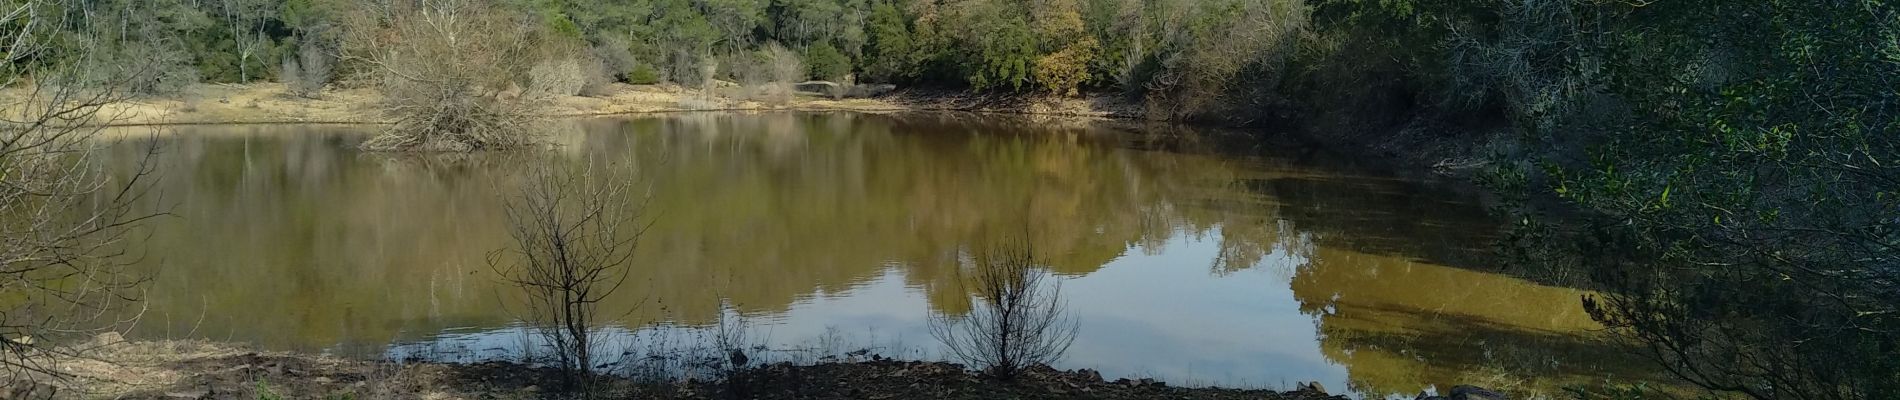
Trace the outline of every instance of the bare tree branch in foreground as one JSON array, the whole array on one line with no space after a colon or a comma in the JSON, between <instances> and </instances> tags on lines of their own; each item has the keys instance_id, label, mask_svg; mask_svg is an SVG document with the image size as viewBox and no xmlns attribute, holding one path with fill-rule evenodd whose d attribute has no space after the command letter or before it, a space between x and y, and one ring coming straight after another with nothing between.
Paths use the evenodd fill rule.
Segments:
<instances>
[{"instance_id":1,"label":"bare tree branch in foreground","mask_svg":"<svg viewBox=\"0 0 1900 400\"><path fill-rule=\"evenodd\" d=\"M0 97L0 387L13 382L41 382L70 378L57 367L61 361L89 355L92 346L75 344L128 324L140 302L138 290L148 277L125 270L129 260L126 241L137 224L156 215L136 213L132 205L148 195L153 147L147 146L137 170L124 179L113 179L92 161L103 142L92 140L100 132L101 106L125 99L120 90L132 76L89 77L97 60L97 37L63 29L75 25L56 12L68 5L59 0L7 1L0 15L0 88L5 94Z\"/></svg>"}]
</instances>

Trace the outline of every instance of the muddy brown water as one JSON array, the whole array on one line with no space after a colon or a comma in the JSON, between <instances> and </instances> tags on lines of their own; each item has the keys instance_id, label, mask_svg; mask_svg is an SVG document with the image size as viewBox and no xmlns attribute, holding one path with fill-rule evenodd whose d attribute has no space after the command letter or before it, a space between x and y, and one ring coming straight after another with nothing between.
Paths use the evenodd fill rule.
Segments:
<instances>
[{"instance_id":1,"label":"muddy brown water","mask_svg":"<svg viewBox=\"0 0 1900 400\"><path fill-rule=\"evenodd\" d=\"M602 308L624 312L601 328L616 340L673 345L702 340L721 325L742 326L761 352L870 350L900 358L938 358L940 348L927 332L928 315L970 311L971 295L958 284L959 255L975 244L1026 236L1062 285L1063 300L1080 329L1060 368L1094 368L1107 377L1155 378L1178 384L1286 388L1308 380L1363 397L1403 396L1465 382L1552 395L1562 386L1642 377L1645 373L1604 343L1578 301L1585 292L1497 273L1490 250L1499 228L1471 197L1312 149L1174 128L1120 127L957 114L782 114L697 114L558 122L548 128L553 151L452 157L367 154L354 149L376 126L196 126L115 131L116 138L157 131L159 181L147 206L173 214L148 225L138 269L155 275L134 338L203 338L354 357L467 361L519 359L525 344L509 287L499 284L486 256L511 245L501 204L528 168L539 162L629 166L637 170L653 226L639 244L628 282ZM132 169L134 146L123 142L103 160L119 173Z\"/></svg>"}]
</instances>

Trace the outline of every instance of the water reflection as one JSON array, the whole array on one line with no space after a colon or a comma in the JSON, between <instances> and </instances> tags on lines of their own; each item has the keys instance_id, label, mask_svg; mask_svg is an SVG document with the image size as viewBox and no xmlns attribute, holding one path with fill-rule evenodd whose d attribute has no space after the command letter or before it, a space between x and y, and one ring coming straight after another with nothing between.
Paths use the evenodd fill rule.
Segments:
<instances>
[{"instance_id":1,"label":"water reflection","mask_svg":"<svg viewBox=\"0 0 1900 400\"><path fill-rule=\"evenodd\" d=\"M492 154L453 159L367 155L352 150L368 128L288 126L178 129L163 136L161 192L175 217L154 225L143 267L160 272L148 296L153 306L134 334L145 337L200 337L251 342L264 347L362 356L429 357L464 360L507 358L518 342L504 289L485 265L485 253L509 246L500 202L527 163L630 163L652 189L653 228L641 242L629 283L605 307L635 310L616 326L628 335L705 326L730 312L746 316L771 342L798 343L841 331L929 357L926 311L964 314L972 305L957 283L958 254L993 238L1027 236L1058 275L1081 331L1061 367L1101 369L1107 376L1155 377L1181 383L1286 387L1307 380L1372 395L1415 393L1425 387L1494 378L1545 389L1631 370L1627 361L1603 357L1574 291L1484 272L1493 226L1474 205L1422 184L1362 171L1307 152L1291 158L1219 156L1228 140L1166 138L1168 130L1121 131L1086 125L1058 126L948 115L696 114L669 117L575 122L556 130L554 153Z\"/></svg>"}]
</instances>

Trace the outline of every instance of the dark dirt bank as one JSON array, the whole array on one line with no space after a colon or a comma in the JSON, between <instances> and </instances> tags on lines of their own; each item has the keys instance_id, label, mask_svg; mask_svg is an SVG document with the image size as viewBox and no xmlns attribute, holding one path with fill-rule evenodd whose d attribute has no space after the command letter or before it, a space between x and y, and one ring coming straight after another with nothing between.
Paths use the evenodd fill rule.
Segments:
<instances>
[{"instance_id":1,"label":"dark dirt bank","mask_svg":"<svg viewBox=\"0 0 1900 400\"><path fill-rule=\"evenodd\" d=\"M241 352L212 343L130 343L111 353L124 359L86 368L97 384L84 389L66 384L59 397L145 399L515 399L572 397L555 390L561 382L557 371L506 363L488 363L467 365L355 361L305 354ZM609 377L596 385L598 398L709 399L1255 399L1286 400L1345 399L1311 388L1289 392L1208 388L1181 388L1149 380L1105 380L1092 370L1058 371L1044 367L1030 370L1011 382L986 379L950 363L894 361L875 357L869 360L836 362L805 366L774 364L740 370L723 380L656 385ZM44 387L41 395L55 391Z\"/></svg>"}]
</instances>

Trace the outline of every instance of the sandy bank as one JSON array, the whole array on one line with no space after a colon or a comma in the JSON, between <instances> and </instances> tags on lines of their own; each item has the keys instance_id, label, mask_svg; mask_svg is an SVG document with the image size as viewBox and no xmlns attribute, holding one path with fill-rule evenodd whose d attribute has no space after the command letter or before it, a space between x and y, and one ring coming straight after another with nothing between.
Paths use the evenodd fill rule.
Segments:
<instances>
[{"instance_id":1,"label":"sandy bank","mask_svg":"<svg viewBox=\"0 0 1900 400\"><path fill-rule=\"evenodd\" d=\"M617 85L603 96L563 96L541 103L542 114L548 118L693 111L836 111L887 112L913 110L943 110L1111 118L1139 117L1138 108L1110 98L1063 98L1029 95L983 95L953 92L903 91L878 98L845 99L799 96L785 103L771 103L726 97L702 98L697 92L670 85ZM392 121L377 108L383 96L374 89L364 88L328 89L315 99L290 96L282 83L259 83L251 84L199 84L170 96L140 96L106 106L93 124L119 126L193 124L272 124L295 123L384 124ZM18 97L20 88L0 90L0 97Z\"/></svg>"}]
</instances>

